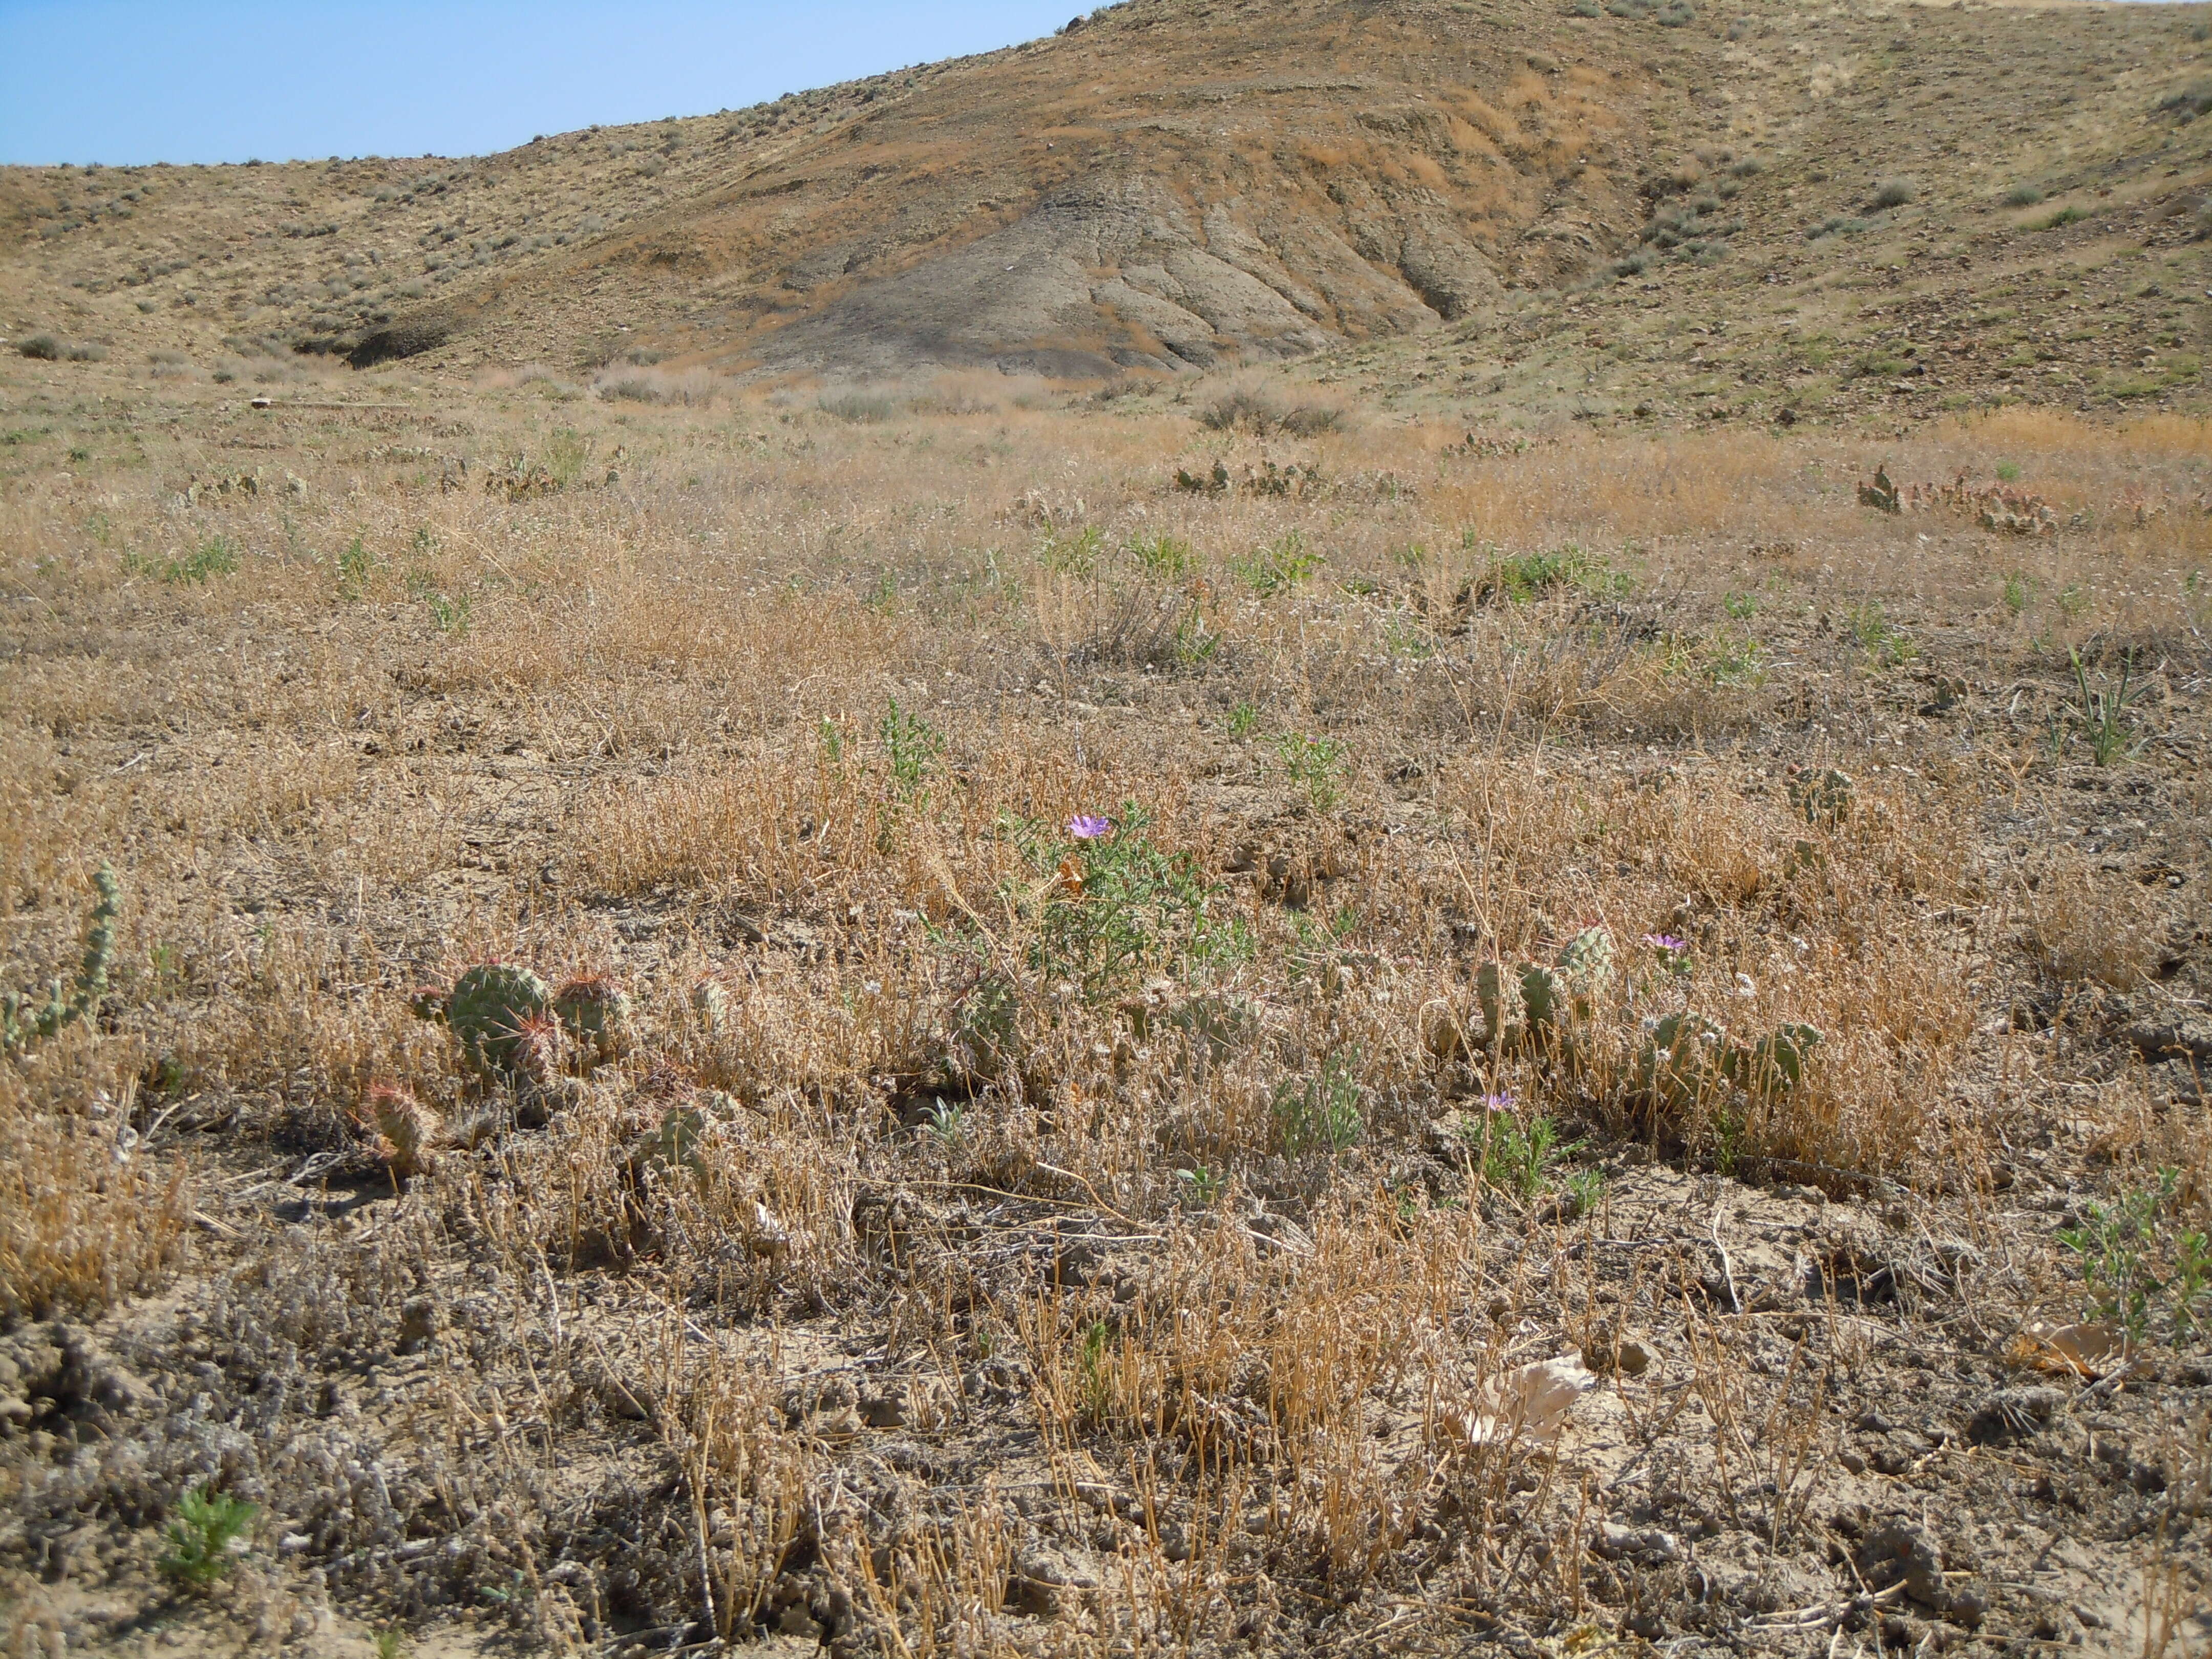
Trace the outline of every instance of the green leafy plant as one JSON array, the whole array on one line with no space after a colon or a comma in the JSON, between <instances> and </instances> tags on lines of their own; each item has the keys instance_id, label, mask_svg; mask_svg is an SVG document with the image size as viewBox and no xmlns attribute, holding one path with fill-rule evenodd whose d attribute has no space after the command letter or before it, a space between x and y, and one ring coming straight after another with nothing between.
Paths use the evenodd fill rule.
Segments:
<instances>
[{"instance_id":1,"label":"green leafy plant","mask_svg":"<svg viewBox=\"0 0 2212 1659\"><path fill-rule=\"evenodd\" d=\"M1207 626L1200 601L1194 598L1177 620L1173 636L1173 653L1176 662L1187 668L1200 667L1216 657L1224 643L1222 635Z\"/></svg>"},{"instance_id":2,"label":"green leafy plant","mask_svg":"<svg viewBox=\"0 0 2212 1659\"><path fill-rule=\"evenodd\" d=\"M1231 572L1263 599L1292 589L1308 580L1322 565L1322 556L1306 548L1301 533L1294 529L1273 543L1231 561Z\"/></svg>"},{"instance_id":3,"label":"green leafy plant","mask_svg":"<svg viewBox=\"0 0 2212 1659\"><path fill-rule=\"evenodd\" d=\"M2069 650L2076 684L2076 702L2065 712L2087 740L2096 764L2100 767L2136 757L2149 739L2138 737L2127 712L2130 704L2142 696L2141 685L2130 686L2134 658L2132 651L2124 653L2118 686L2092 688L2078 650Z\"/></svg>"},{"instance_id":4,"label":"green leafy plant","mask_svg":"<svg viewBox=\"0 0 2212 1659\"><path fill-rule=\"evenodd\" d=\"M887 700L887 709L879 727L879 734L896 788L901 796L909 799L919 793L945 753L945 742L942 733L925 719L907 710L894 698Z\"/></svg>"},{"instance_id":5,"label":"green leafy plant","mask_svg":"<svg viewBox=\"0 0 2212 1659\"><path fill-rule=\"evenodd\" d=\"M1111 1334L1104 1320L1095 1321L1085 1329L1078 1352L1079 1387L1085 1413L1092 1423L1103 1422L1111 1403L1112 1389L1107 1355Z\"/></svg>"},{"instance_id":6,"label":"green leafy plant","mask_svg":"<svg viewBox=\"0 0 2212 1659\"><path fill-rule=\"evenodd\" d=\"M574 428L564 428L556 430L547 441L546 469L557 488L565 489L577 483L589 463L594 441Z\"/></svg>"},{"instance_id":7,"label":"green leafy plant","mask_svg":"<svg viewBox=\"0 0 2212 1659\"><path fill-rule=\"evenodd\" d=\"M1250 736L1256 729L1260 722L1260 711L1256 704L1248 700L1241 700L1230 709L1225 722L1228 735L1234 739L1241 740Z\"/></svg>"},{"instance_id":8,"label":"green leafy plant","mask_svg":"<svg viewBox=\"0 0 2212 1659\"><path fill-rule=\"evenodd\" d=\"M1705 641L1702 678L1716 687L1756 686L1763 683L1766 676L1766 656L1762 641L1746 633L1717 629Z\"/></svg>"},{"instance_id":9,"label":"green leafy plant","mask_svg":"<svg viewBox=\"0 0 2212 1659\"><path fill-rule=\"evenodd\" d=\"M1095 526L1085 526L1071 531L1049 530L1038 547L1037 557L1048 571L1084 580L1095 574L1104 544L1104 532Z\"/></svg>"},{"instance_id":10,"label":"green leafy plant","mask_svg":"<svg viewBox=\"0 0 2212 1659\"><path fill-rule=\"evenodd\" d=\"M58 977L50 982L43 1002L11 992L0 996L0 1049L15 1053L91 1015L106 993L113 963L121 897L119 884L110 866L103 864L94 878L96 896L82 956L73 983L66 988Z\"/></svg>"},{"instance_id":11,"label":"green leafy plant","mask_svg":"<svg viewBox=\"0 0 2212 1659\"><path fill-rule=\"evenodd\" d=\"M1250 954L1249 932L1234 917L1218 921L1212 913L1222 890L1204 878L1194 854L1163 850L1149 837L1150 816L1134 803L1126 803L1115 821L1079 817L1063 830L1012 818L1001 822L1039 880L1006 895L1014 908L1032 922L1031 965L1052 979L1070 981L1093 1002L1118 994L1150 974L1164 972L1191 980Z\"/></svg>"},{"instance_id":12,"label":"green leafy plant","mask_svg":"<svg viewBox=\"0 0 2212 1659\"><path fill-rule=\"evenodd\" d=\"M1553 1164L1584 1147L1584 1141L1561 1142L1557 1124L1547 1115L1538 1115L1524 1126L1507 1109L1487 1109L1480 1123L1462 1122L1462 1134L1473 1141L1479 1151L1480 1178L1485 1185L1526 1200L1535 1197L1549 1185Z\"/></svg>"},{"instance_id":13,"label":"green leafy plant","mask_svg":"<svg viewBox=\"0 0 2212 1659\"><path fill-rule=\"evenodd\" d=\"M1354 1073L1358 1054L1338 1052L1325 1058L1319 1074L1303 1079L1286 1079L1276 1086L1273 1099L1273 1113L1284 1152L1294 1157L1316 1149L1340 1154L1358 1140L1364 1128L1360 1091Z\"/></svg>"},{"instance_id":14,"label":"green leafy plant","mask_svg":"<svg viewBox=\"0 0 2212 1659\"><path fill-rule=\"evenodd\" d=\"M1202 1164L1186 1169L1178 1169L1176 1173L1192 1201L1201 1208L1212 1208L1222 1194L1224 1186L1222 1176Z\"/></svg>"},{"instance_id":15,"label":"green leafy plant","mask_svg":"<svg viewBox=\"0 0 2212 1659\"><path fill-rule=\"evenodd\" d=\"M1127 545L1129 555L1149 577L1167 581L1188 574L1195 562L1193 550L1188 543L1161 532L1135 538Z\"/></svg>"},{"instance_id":16,"label":"green leafy plant","mask_svg":"<svg viewBox=\"0 0 2212 1659\"><path fill-rule=\"evenodd\" d=\"M1340 799L1346 753L1346 745L1337 739L1290 732L1278 738L1278 749L1290 781L1303 791L1316 811L1332 811Z\"/></svg>"},{"instance_id":17,"label":"green leafy plant","mask_svg":"<svg viewBox=\"0 0 2212 1659\"><path fill-rule=\"evenodd\" d=\"M428 603L434 622L441 634L455 639L465 634L471 620L472 604L470 596L465 592L453 597L440 592L430 595Z\"/></svg>"},{"instance_id":18,"label":"green leafy plant","mask_svg":"<svg viewBox=\"0 0 2212 1659\"><path fill-rule=\"evenodd\" d=\"M1758 609L1757 594L1739 591L1731 591L1723 597L1723 611L1731 617L1739 620L1747 620L1755 615Z\"/></svg>"},{"instance_id":19,"label":"green leafy plant","mask_svg":"<svg viewBox=\"0 0 2212 1659\"><path fill-rule=\"evenodd\" d=\"M922 1127L943 1151L950 1152L957 1149L963 1139L965 1110L961 1103L939 1097L924 1112Z\"/></svg>"},{"instance_id":20,"label":"green leafy plant","mask_svg":"<svg viewBox=\"0 0 2212 1659\"><path fill-rule=\"evenodd\" d=\"M1486 573L1473 584L1472 597L1479 600L1496 599L1516 604L1530 601L1555 590L1568 589L1601 597L1626 593L1632 584L1627 574L1613 570L1607 559L1572 543L1556 548L1510 556L1492 549ZM1470 552L1480 549L1469 532L1466 539Z\"/></svg>"},{"instance_id":21,"label":"green leafy plant","mask_svg":"<svg viewBox=\"0 0 2212 1659\"><path fill-rule=\"evenodd\" d=\"M207 539L191 553L166 561L157 568L157 574L165 584L204 584L214 576L234 573L240 567L240 558L239 546L225 536L216 535Z\"/></svg>"},{"instance_id":22,"label":"green leafy plant","mask_svg":"<svg viewBox=\"0 0 2212 1659\"><path fill-rule=\"evenodd\" d=\"M1844 610L1845 624L1859 646L1877 665L1893 668L1917 656L1917 647L1910 637L1890 623L1880 601L1871 599Z\"/></svg>"},{"instance_id":23,"label":"green leafy plant","mask_svg":"<svg viewBox=\"0 0 2212 1659\"><path fill-rule=\"evenodd\" d=\"M207 1487L186 1493L179 1503L177 1515L166 1529L167 1551L156 1560L159 1571L195 1589L209 1588L227 1574L242 1553L258 1506Z\"/></svg>"},{"instance_id":24,"label":"green leafy plant","mask_svg":"<svg viewBox=\"0 0 2212 1659\"><path fill-rule=\"evenodd\" d=\"M355 601L364 595L375 567L375 559L367 550L362 538L356 536L340 555L337 562L340 598Z\"/></svg>"},{"instance_id":25,"label":"green leafy plant","mask_svg":"<svg viewBox=\"0 0 2212 1659\"><path fill-rule=\"evenodd\" d=\"M1570 1175L1563 1184L1574 1206L1576 1215L1586 1215L1596 1210L1602 1198L1606 1180L1604 1170L1590 1168L1576 1171Z\"/></svg>"},{"instance_id":26,"label":"green leafy plant","mask_svg":"<svg viewBox=\"0 0 2212 1659\"><path fill-rule=\"evenodd\" d=\"M2033 603L2035 591L2034 580L2023 572L2014 569L2005 575L2002 591L2002 601L2008 611L2016 617L2022 615Z\"/></svg>"},{"instance_id":27,"label":"green leafy plant","mask_svg":"<svg viewBox=\"0 0 2212 1659\"><path fill-rule=\"evenodd\" d=\"M2059 1242L2075 1254L2083 1278L2086 1310L2094 1318L2118 1324L2135 1340L2145 1335L2154 1301L2167 1287L2157 1274L2161 1214L2178 1186L2178 1171L2162 1170L2156 1188L2126 1194L2113 1205L2089 1204L2081 1224L2059 1231Z\"/></svg>"}]
</instances>

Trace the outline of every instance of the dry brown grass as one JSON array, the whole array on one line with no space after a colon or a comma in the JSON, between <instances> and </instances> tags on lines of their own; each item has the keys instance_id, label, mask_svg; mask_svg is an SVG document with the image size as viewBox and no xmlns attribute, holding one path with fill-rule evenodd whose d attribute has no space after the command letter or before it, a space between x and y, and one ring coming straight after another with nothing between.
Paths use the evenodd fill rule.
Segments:
<instances>
[{"instance_id":1,"label":"dry brown grass","mask_svg":"<svg viewBox=\"0 0 2212 1659\"><path fill-rule=\"evenodd\" d=\"M428 1621L492 1583L537 1641L830 1632L906 1653L1455 1644L1482 1629L1704 1629L1694 1577L1607 1539L1631 1524L1759 1547L1802 1577L1717 1592L1747 1622L1849 1596L1825 1555L1850 1503L1996 1504L1979 1463L1931 1462L1875 1497L1841 1459L1909 1346L1956 1358L1961 1414L2021 1320L2081 1310L2080 1266L2024 1205L2104 1202L2178 1171L2164 1227L2199 1225L2207 1171L2183 1073L2117 1033L2186 1012L2206 970L2189 919L2203 890L2202 514L2108 520L2030 543L1859 508L1855 471L1936 477L2002 453L2046 492L2185 495L2203 430L2012 416L1891 441L1561 434L1517 455L1447 453L1457 434L1407 426L1261 441L1140 408L940 383L860 423L809 404L554 402L529 380L408 412L228 414L173 387L185 436L149 466L15 464L0 494L7 981L28 987L72 959L90 869L112 858L126 890L122 962L99 1024L7 1061L0 1083L0 1307L116 1312L168 1273L187 1324L144 1339L240 1389L245 1355L281 1353L302 1379L235 1479L305 1535L344 1607ZM1091 994L1057 956L1047 902L1071 880L1021 837L1134 805L1249 944L1213 962L1166 954ZM551 1105L466 1073L447 1034L407 1014L410 988L491 956L617 976L637 1001L638 1048ZM1595 925L1616 953L1569 1047L1474 1042L1481 965L1542 959ZM1468 1438L1514 1367L1635 1333L1652 1368L1609 1376L1558 1450ZM1653 1020L1686 1011L1746 1042L1786 1024L1820 1030L1800 1084L1656 1090L1639 1073ZM201 1467L182 1418L162 1417L64 1494L100 1516L158 1516ZM2072 647L2106 675L2127 644L2157 653L2130 757L2099 767L2066 726ZM379 1161L359 1112L372 1084L406 1085L452 1134L412 1180ZM1212 460L1318 464L1303 492L1192 495L1171 478ZM247 441L305 480L306 495L179 499ZM586 456L565 489L519 500L482 485L514 457ZM1513 1176L1500 1138L1545 1125L1579 1146ZM2172 1553L2098 1559L2181 1572L2203 1519L2160 1509ZM2122 1474L2081 1498L2116 1529L2152 1501ZM2145 1330L2171 1370L2199 1340L2160 1301ZM408 1419L356 1382L366 1363L411 1380ZM237 568L164 574L220 535ZM1847 801L1803 804L1830 767L1852 775ZM106 445L89 404L40 416ZM374 1456L388 1495L326 1472ZM1691 972L1672 975L1645 934L1679 938Z\"/></svg>"}]
</instances>

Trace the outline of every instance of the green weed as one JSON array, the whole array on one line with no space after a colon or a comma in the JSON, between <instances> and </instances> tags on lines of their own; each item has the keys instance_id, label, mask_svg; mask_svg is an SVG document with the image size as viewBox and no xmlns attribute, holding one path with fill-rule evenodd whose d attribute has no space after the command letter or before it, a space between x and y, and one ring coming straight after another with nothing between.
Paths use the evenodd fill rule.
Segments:
<instances>
[{"instance_id":1,"label":"green weed","mask_svg":"<svg viewBox=\"0 0 2212 1659\"><path fill-rule=\"evenodd\" d=\"M1535 1197L1549 1185L1553 1167L1560 1159L1582 1149L1584 1141L1560 1142L1557 1126L1548 1115L1540 1115L1523 1127L1498 1097L1495 1102L1488 1101L1481 1124L1463 1123L1462 1133L1477 1148L1482 1183L1524 1200Z\"/></svg>"},{"instance_id":2,"label":"green weed","mask_svg":"<svg viewBox=\"0 0 2212 1659\"><path fill-rule=\"evenodd\" d=\"M1127 545L1129 555L1149 577L1161 580L1175 580L1188 574L1194 565L1194 551L1188 544L1161 532L1136 538Z\"/></svg>"},{"instance_id":3,"label":"green weed","mask_svg":"<svg viewBox=\"0 0 2212 1659\"><path fill-rule=\"evenodd\" d=\"M1085 1329L1078 1352L1079 1385L1085 1413L1093 1423L1103 1422L1110 1405L1112 1391L1106 1356L1111 1333L1103 1320L1094 1322Z\"/></svg>"},{"instance_id":4,"label":"green weed","mask_svg":"<svg viewBox=\"0 0 2212 1659\"><path fill-rule=\"evenodd\" d=\"M1862 650L1880 667L1894 667L1917 656L1917 644L1887 620L1881 601L1869 600L1847 608L1844 613L1845 624Z\"/></svg>"},{"instance_id":5,"label":"green weed","mask_svg":"<svg viewBox=\"0 0 2212 1659\"><path fill-rule=\"evenodd\" d=\"M209 538L191 553L164 562L155 571L161 581L173 585L181 583L203 584L214 576L233 574L240 568L240 550L237 544L221 534Z\"/></svg>"},{"instance_id":6,"label":"green weed","mask_svg":"<svg viewBox=\"0 0 2212 1659\"><path fill-rule=\"evenodd\" d=\"M964 1115L964 1108L957 1103L939 1098L925 1111L923 1127L940 1148L949 1152L957 1149L963 1139Z\"/></svg>"},{"instance_id":7,"label":"green weed","mask_svg":"<svg viewBox=\"0 0 2212 1659\"><path fill-rule=\"evenodd\" d=\"M1321 555L1306 548L1301 533L1294 529L1275 542L1230 562L1232 573L1260 597L1271 597L1298 586L1310 579L1324 562Z\"/></svg>"},{"instance_id":8,"label":"green weed","mask_svg":"<svg viewBox=\"0 0 2212 1659\"><path fill-rule=\"evenodd\" d=\"M2124 653L2118 687L2091 689L2079 651L2069 650L2077 687L2077 702L2066 712L2087 741L2096 764L2101 767L2135 757L2148 740L2136 738L2133 723L2127 716L2128 705L2142 696L2141 686L2130 687L2134 653Z\"/></svg>"},{"instance_id":9,"label":"green weed","mask_svg":"<svg viewBox=\"0 0 2212 1659\"><path fill-rule=\"evenodd\" d=\"M1364 1128L1360 1091L1353 1074L1358 1055L1337 1053L1325 1059L1319 1075L1304 1079L1286 1079L1276 1086L1272 1103L1284 1152L1294 1157L1316 1149L1340 1154L1358 1140Z\"/></svg>"},{"instance_id":10,"label":"green weed","mask_svg":"<svg viewBox=\"0 0 2212 1659\"><path fill-rule=\"evenodd\" d=\"M923 718L902 708L896 698L887 700L887 710L879 726L879 735L896 791L903 798L910 799L919 792L938 765L946 749L943 734Z\"/></svg>"},{"instance_id":11,"label":"green weed","mask_svg":"<svg viewBox=\"0 0 2212 1659\"><path fill-rule=\"evenodd\" d=\"M2059 1231L2059 1242L2075 1255L2083 1279L2085 1310L2094 1318L2119 1325L2132 1340L2142 1340L2159 1306L2170 1303L2177 1333L2201 1330L2204 1317L2198 1306L2212 1289L2212 1252L2203 1231L2193 1230L2172 1237L2165 1221L2179 1193L2179 1171L2165 1168L2153 1188L2123 1195L2116 1204L2088 1204L2082 1224ZM2160 1261L2172 1257L2172 1275L2160 1277Z\"/></svg>"},{"instance_id":12,"label":"green weed","mask_svg":"<svg viewBox=\"0 0 2212 1659\"><path fill-rule=\"evenodd\" d=\"M166 1528L167 1550L157 1560L156 1566L164 1574L195 1589L207 1589L226 1575L243 1552L258 1507L253 1504L205 1487L186 1493L179 1503L177 1516Z\"/></svg>"},{"instance_id":13,"label":"green weed","mask_svg":"<svg viewBox=\"0 0 2212 1659\"><path fill-rule=\"evenodd\" d=\"M1310 737L1291 731L1278 738L1278 749L1290 781L1304 791L1316 811L1331 811L1340 799L1346 753L1346 744L1334 738Z\"/></svg>"},{"instance_id":14,"label":"green weed","mask_svg":"<svg viewBox=\"0 0 2212 1659\"><path fill-rule=\"evenodd\" d=\"M1212 1208L1221 1196L1224 1185L1222 1176L1205 1165L1200 1164L1176 1170L1177 1178L1182 1182L1189 1197L1200 1208Z\"/></svg>"},{"instance_id":15,"label":"green weed","mask_svg":"<svg viewBox=\"0 0 2212 1659\"><path fill-rule=\"evenodd\" d=\"M1096 526L1085 526L1072 532L1049 531L1038 547L1039 562L1054 573L1085 580L1095 574L1104 544L1104 533Z\"/></svg>"},{"instance_id":16,"label":"green weed","mask_svg":"<svg viewBox=\"0 0 2212 1659\"><path fill-rule=\"evenodd\" d=\"M1511 603L1526 602L1557 589L1570 589L1596 596L1615 596L1627 592L1633 584L1626 573L1613 571L1606 557L1570 543L1559 548L1515 555L1493 553L1486 574L1476 584L1478 598L1502 598ZM1475 545L1469 535L1470 550Z\"/></svg>"},{"instance_id":17,"label":"green weed","mask_svg":"<svg viewBox=\"0 0 2212 1659\"><path fill-rule=\"evenodd\" d=\"M363 597L377 562L367 550L362 538L356 536L338 557L339 595L343 599L355 600Z\"/></svg>"},{"instance_id":18,"label":"green weed","mask_svg":"<svg viewBox=\"0 0 2212 1659\"><path fill-rule=\"evenodd\" d=\"M1249 956L1249 932L1235 917L1217 921L1212 913L1222 890L1204 878L1194 854L1166 852L1151 842L1149 816L1133 803L1126 803L1109 833L1077 836L1019 819L1001 822L1042 883L1006 895L1018 912L1025 912L1035 927L1030 952L1032 966L1050 979L1071 981L1092 1002L1111 997L1152 974L1167 972L1188 981Z\"/></svg>"}]
</instances>

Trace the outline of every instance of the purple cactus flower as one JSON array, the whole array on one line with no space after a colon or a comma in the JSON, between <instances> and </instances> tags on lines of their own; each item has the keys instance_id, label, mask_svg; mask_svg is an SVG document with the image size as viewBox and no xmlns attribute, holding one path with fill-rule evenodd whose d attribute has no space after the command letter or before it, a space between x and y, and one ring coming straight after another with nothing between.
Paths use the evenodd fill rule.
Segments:
<instances>
[{"instance_id":1,"label":"purple cactus flower","mask_svg":"<svg viewBox=\"0 0 2212 1659\"><path fill-rule=\"evenodd\" d=\"M1674 936L1665 934L1644 934L1642 942L1654 950L1671 953L1680 953L1687 950L1685 942Z\"/></svg>"},{"instance_id":2,"label":"purple cactus flower","mask_svg":"<svg viewBox=\"0 0 2212 1659\"><path fill-rule=\"evenodd\" d=\"M1113 826L1110 819L1103 816L1089 814L1079 814L1070 819L1066 828L1068 835L1078 841L1103 838L1111 832Z\"/></svg>"}]
</instances>

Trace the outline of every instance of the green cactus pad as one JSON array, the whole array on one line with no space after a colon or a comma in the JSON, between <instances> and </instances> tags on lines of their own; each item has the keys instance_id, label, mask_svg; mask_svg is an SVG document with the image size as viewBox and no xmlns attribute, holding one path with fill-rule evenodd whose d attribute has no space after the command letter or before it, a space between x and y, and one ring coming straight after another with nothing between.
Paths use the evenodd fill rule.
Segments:
<instances>
[{"instance_id":1,"label":"green cactus pad","mask_svg":"<svg viewBox=\"0 0 2212 1659\"><path fill-rule=\"evenodd\" d=\"M1785 1024L1747 1048L1732 1045L1724 1059L1723 1068L1731 1081L1750 1092L1781 1092L1796 1088L1802 1080L1806 1054L1823 1040L1818 1029L1804 1024Z\"/></svg>"},{"instance_id":2,"label":"green cactus pad","mask_svg":"<svg viewBox=\"0 0 2212 1659\"><path fill-rule=\"evenodd\" d=\"M1556 967L1574 983L1578 991L1586 992L1601 984L1611 972L1613 947L1610 933L1602 927L1593 927L1581 931L1557 954Z\"/></svg>"},{"instance_id":3,"label":"green cactus pad","mask_svg":"<svg viewBox=\"0 0 2212 1659\"><path fill-rule=\"evenodd\" d=\"M544 981L529 969L511 964L487 963L471 967L458 978L445 1003L445 1017L471 1065L480 1072L511 1073L520 1057L516 1032L523 1021L546 1013L550 996Z\"/></svg>"},{"instance_id":4,"label":"green cactus pad","mask_svg":"<svg viewBox=\"0 0 2212 1659\"><path fill-rule=\"evenodd\" d=\"M568 981L553 993L550 1006L565 1030L592 1064L616 1060L629 1048L633 1033L631 1005L627 994L605 977L591 976Z\"/></svg>"},{"instance_id":5,"label":"green cactus pad","mask_svg":"<svg viewBox=\"0 0 2212 1659\"><path fill-rule=\"evenodd\" d=\"M1540 965L1527 964L1520 971L1520 985L1527 1023L1532 1030L1562 1019L1569 1011L1569 1000L1566 985L1559 974Z\"/></svg>"}]
</instances>

